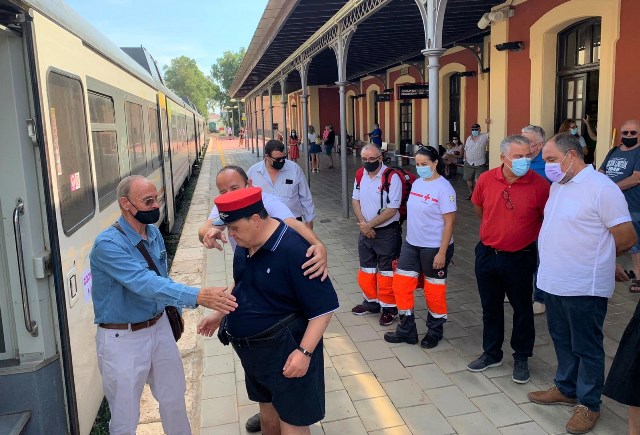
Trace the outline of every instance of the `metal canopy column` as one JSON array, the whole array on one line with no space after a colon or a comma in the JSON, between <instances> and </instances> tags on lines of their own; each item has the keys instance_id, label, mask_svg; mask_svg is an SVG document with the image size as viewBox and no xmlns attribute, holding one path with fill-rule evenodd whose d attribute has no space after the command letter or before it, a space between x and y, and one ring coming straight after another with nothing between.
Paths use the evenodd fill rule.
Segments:
<instances>
[{"instance_id":1,"label":"metal canopy column","mask_svg":"<svg viewBox=\"0 0 640 435\"><path fill-rule=\"evenodd\" d=\"M308 99L307 80L309 68L312 58L304 58L300 62L296 67L298 71L301 79L301 91L300 100L302 109L302 133L303 155L305 165L308 185L311 186L310 179L309 143L308 134L308 120L307 105Z\"/></svg>"},{"instance_id":2,"label":"metal canopy column","mask_svg":"<svg viewBox=\"0 0 640 435\"><path fill-rule=\"evenodd\" d=\"M273 114L273 110L274 106L273 105L273 101L272 96L273 98L272 87L274 85L270 85L268 90L269 100L270 121L270 132L271 130L270 138L273 139L275 138L275 132L273 128L274 121Z\"/></svg>"},{"instance_id":3,"label":"metal canopy column","mask_svg":"<svg viewBox=\"0 0 640 435\"><path fill-rule=\"evenodd\" d=\"M340 155L341 165L341 177L343 218L349 218L350 202L348 196L347 164L346 141L347 132L346 119L346 87L348 83L346 80L346 69L349 45L351 38L355 32L357 25L352 25L347 28L340 25L338 29L338 33L337 37L331 46L336 56L338 71L338 77L339 81L335 83L339 86L340 104L340 143L342 150Z\"/></svg>"},{"instance_id":4,"label":"metal canopy column","mask_svg":"<svg viewBox=\"0 0 640 435\"><path fill-rule=\"evenodd\" d=\"M264 146L266 142L265 131L265 119L263 101L263 92L261 92L260 95L260 109L261 113L262 129L262 147L264 150ZM260 146L258 143L257 150L257 157L260 157Z\"/></svg>"},{"instance_id":5,"label":"metal canopy column","mask_svg":"<svg viewBox=\"0 0 640 435\"><path fill-rule=\"evenodd\" d=\"M440 71L439 57L444 53L445 49L432 49L430 50L423 50L422 52L428 59L429 80L428 84L429 92L429 126L428 130L429 140L428 144L436 149L439 149L439 120L440 116L439 109L439 69Z\"/></svg>"},{"instance_id":6,"label":"metal canopy column","mask_svg":"<svg viewBox=\"0 0 640 435\"><path fill-rule=\"evenodd\" d=\"M283 75L280 80L281 93L282 97L282 108L283 130L283 141L285 145L285 153L288 157L288 147L287 142L288 144L287 125L287 116L286 112L288 100L286 90L286 75Z\"/></svg>"}]
</instances>

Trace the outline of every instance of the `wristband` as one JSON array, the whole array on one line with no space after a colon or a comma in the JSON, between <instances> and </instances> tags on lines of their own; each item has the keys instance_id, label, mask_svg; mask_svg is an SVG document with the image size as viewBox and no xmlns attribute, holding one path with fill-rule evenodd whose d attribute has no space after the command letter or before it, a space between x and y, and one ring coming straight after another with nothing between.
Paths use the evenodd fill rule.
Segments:
<instances>
[{"instance_id":1,"label":"wristband","mask_svg":"<svg viewBox=\"0 0 640 435\"><path fill-rule=\"evenodd\" d=\"M314 354L313 353L306 350L300 346L298 346L297 349L299 351L303 354L308 357L310 357Z\"/></svg>"}]
</instances>

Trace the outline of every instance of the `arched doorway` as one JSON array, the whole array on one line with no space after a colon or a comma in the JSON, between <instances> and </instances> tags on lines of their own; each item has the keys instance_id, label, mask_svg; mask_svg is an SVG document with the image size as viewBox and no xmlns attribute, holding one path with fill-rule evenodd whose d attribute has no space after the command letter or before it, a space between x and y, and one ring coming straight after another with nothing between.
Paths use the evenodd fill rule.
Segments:
<instances>
[{"instance_id":1,"label":"arched doorway","mask_svg":"<svg viewBox=\"0 0 640 435\"><path fill-rule=\"evenodd\" d=\"M459 74L455 73L449 77L449 127L448 129L449 133L448 138L450 139L456 137L462 140L460 133L460 118L461 96L461 78Z\"/></svg>"},{"instance_id":2,"label":"arched doorway","mask_svg":"<svg viewBox=\"0 0 640 435\"><path fill-rule=\"evenodd\" d=\"M593 159L593 150L596 144L591 142L582 121L584 115L588 115L593 128L597 122L600 69L601 22L599 17L578 22L558 34L558 43L556 107L555 132L565 119L575 119L591 151L585 158L590 163Z\"/></svg>"}]
</instances>

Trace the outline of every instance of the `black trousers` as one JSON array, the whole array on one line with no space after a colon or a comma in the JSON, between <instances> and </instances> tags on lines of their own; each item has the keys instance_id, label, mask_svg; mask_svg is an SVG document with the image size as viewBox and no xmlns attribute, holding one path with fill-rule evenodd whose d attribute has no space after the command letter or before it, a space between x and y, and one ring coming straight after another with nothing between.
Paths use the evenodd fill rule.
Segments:
<instances>
[{"instance_id":1,"label":"black trousers","mask_svg":"<svg viewBox=\"0 0 640 435\"><path fill-rule=\"evenodd\" d=\"M503 355L502 346L504 339L504 298L506 294L513 309L513 323L511 341L514 359L524 360L532 356L535 337L535 332L532 305L533 275L536 269L537 255L537 249L535 243L519 251L513 252L498 251L479 242L476 248L475 271L479 293L483 310L483 347L484 353L497 360L502 360Z\"/></svg>"}]
</instances>

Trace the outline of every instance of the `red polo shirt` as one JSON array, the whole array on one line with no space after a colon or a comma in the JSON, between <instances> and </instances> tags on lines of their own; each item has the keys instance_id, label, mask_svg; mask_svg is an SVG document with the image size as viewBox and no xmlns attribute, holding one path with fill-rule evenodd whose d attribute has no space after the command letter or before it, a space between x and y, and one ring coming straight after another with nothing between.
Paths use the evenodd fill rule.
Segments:
<instances>
[{"instance_id":1,"label":"red polo shirt","mask_svg":"<svg viewBox=\"0 0 640 435\"><path fill-rule=\"evenodd\" d=\"M544 213L544 208L549 195L550 186L548 182L534 171L530 170L512 184L508 183L503 174L501 166L481 174L479 178L471 199L474 204L483 208L483 215L480 227L480 239L482 243L495 249L512 252L522 249L534 242L538 237Z\"/></svg>"}]
</instances>

